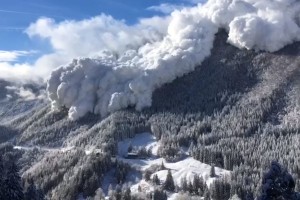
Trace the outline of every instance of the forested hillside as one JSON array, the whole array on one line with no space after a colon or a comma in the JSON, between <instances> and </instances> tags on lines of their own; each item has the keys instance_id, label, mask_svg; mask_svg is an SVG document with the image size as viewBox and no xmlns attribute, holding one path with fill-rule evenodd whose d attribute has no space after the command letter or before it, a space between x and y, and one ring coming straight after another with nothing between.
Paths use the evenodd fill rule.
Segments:
<instances>
[{"instance_id":1,"label":"forested hillside","mask_svg":"<svg viewBox=\"0 0 300 200\"><path fill-rule=\"evenodd\" d=\"M300 43L296 42L274 53L250 50L241 50L227 43L227 33L220 29L216 36L210 57L192 72L156 90L153 95L152 106L139 112L131 108L115 112L105 118L90 113L76 121L69 120L67 110L51 112L48 100L27 100L14 95L7 101L5 89L1 90L0 131L1 150L3 157L3 163L18 163L22 179L24 190L34 183L38 191L35 195L44 198L42 194L51 199L75 199L79 196L92 198L96 193L101 196L98 188L102 186L103 178L112 167L123 173L120 183L126 182L126 175L130 170L130 166L117 162L111 157L117 154L117 142L139 133L150 132L160 141L161 147L158 154L168 161L178 161L180 148L186 148L193 158L202 162L231 171L231 175L225 184L228 196L238 195L242 199L251 199L264 195L262 188L264 174L274 160L284 166L295 181L295 190L300 192L300 138L299 131L300 107L299 103L300 85ZM214 189L218 183L214 183L207 198L224 200ZM25 150L13 148L13 146L33 147ZM289 186L290 191L293 196L293 186ZM94 150L94 153L86 153L87 150ZM6 82L2 88L7 88Z\"/></svg>"}]
</instances>

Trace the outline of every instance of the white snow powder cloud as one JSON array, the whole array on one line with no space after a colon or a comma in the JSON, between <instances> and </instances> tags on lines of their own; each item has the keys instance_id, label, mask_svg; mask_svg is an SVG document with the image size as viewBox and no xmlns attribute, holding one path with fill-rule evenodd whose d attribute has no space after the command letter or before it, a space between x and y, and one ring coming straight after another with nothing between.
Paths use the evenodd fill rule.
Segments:
<instances>
[{"instance_id":1,"label":"white snow powder cloud","mask_svg":"<svg viewBox=\"0 0 300 200\"><path fill-rule=\"evenodd\" d=\"M112 112L132 105L138 110L151 105L153 91L164 84L172 81L176 78L194 70L210 53L215 35L220 27L228 31L228 42L239 48L262 50L273 52L295 41L300 41L300 2L296 0L210 0L203 5L198 4L193 7L187 8L172 12L170 16L165 18L156 17L149 19L144 19L135 25L128 25L124 22L116 20L109 16L103 15L87 20L77 21L66 21L57 23L51 19L40 19L26 30L31 37L38 37L48 40L54 49L54 53L42 57L35 63L34 67L28 68L24 73L33 72L40 75L45 74L59 64L65 62L73 57L77 58L70 63L58 68L51 73L47 90L54 110L63 107L69 108L69 119L77 119L89 112L99 114L103 117ZM196 3L198 0L186 0Z\"/></svg>"},{"instance_id":2,"label":"white snow powder cloud","mask_svg":"<svg viewBox=\"0 0 300 200\"><path fill-rule=\"evenodd\" d=\"M48 83L48 92L54 109L63 106L69 107L69 118L76 119L84 115L88 112L98 113L104 116L111 112L130 106L135 106L138 111L146 106L151 106L152 91L167 82L171 82L175 77L180 76L193 70L196 65L201 63L205 57L209 55L214 35L217 31L217 27L211 22L205 18L201 18L196 12L194 16L187 15L191 10L172 13L173 20L169 26L168 34L161 42L149 43L136 50L128 50L121 56L117 58L112 54L108 52L104 52L100 57L92 59L90 58L76 59L71 63L54 71L51 76ZM202 25L201 29L197 28Z\"/></svg>"},{"instance_id":3,"label":"white snow powder cloud","mask_svg":"<svg viewBox=\"0 0 300 200\"><path fill-rule=\"evenodd\" d=\"M38 93L40 94L36 94L29 88L25 88L21 86L22 87L14 86L7 86L6 89L10 91L16 95L20 98L26 101L29 101L37 99L46 99L45 92L45 90L42 90ZM10 93L8 96L8 98L10 98L12 97Z\"/></svg>"},{"instance_id":4,"label":"white snow powder cloud","mask_svg":"<svg viewBox=\"0 0 300 200\"><path fill-rule=\"evenodd\" d=\"M112 42L105 43L105 34L100 37L98 45L108 46L111 51L105 51L99 57L75 59L69 64L53 71L48 83L48 93L54 110L64 106L69 108L69 119L77 119L90 112L105 116L110 113L129 106L134 106L138 110L151 105L153 90L191 71L209 55L213 44L214 36L220 28L225 28L229 33L228 42L237 47L257 50L276 51L288 44L300 40L300 29L297 23L299 19L300 3L294 0L210 0L204 6L199 5L172 12L167 32L160 40L147 37L148 41L142 46L134 45L136 41L141 44L139 37L130 41L130 43L124 42L120 44ZM80 42L74 44L74 48L87 45ZM122 41L123 37L113 35L116 41ZM129 33L134 37L137 33L133 31ZM114 55L115 50L119 52L118 56ZM93 37L88 34L81 37ZM64 48L57 44L57 48Z\"/></svg>"}]
</instances>

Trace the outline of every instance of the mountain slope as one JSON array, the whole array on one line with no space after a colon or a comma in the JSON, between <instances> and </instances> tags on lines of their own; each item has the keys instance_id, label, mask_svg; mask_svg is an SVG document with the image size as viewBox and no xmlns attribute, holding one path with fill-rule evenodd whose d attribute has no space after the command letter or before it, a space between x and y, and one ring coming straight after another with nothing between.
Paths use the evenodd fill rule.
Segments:
<instances>
[{"instance_id":1,"label":"mountain slope","mask_svg":"<svg viewBox=\"0 0 300 200\"><path fill-rule=\"evenodd\" d=\"M96 115L89 114L77 121L70 121L67 117L67 109L59 112L51 112L48 103L34 100L27 101L16 99L10 102L2 100L0 128L7 130L13 130L14 142L21 146L54 147L74 147L68 151L45 152L41 149L32 154L30 163L28 152L23 151L18 157L22 162L23 179L33 178L40 187L53 199L72 199L78 195L75 191L82 193L86 196L92 195L97 186L92 178L97 177L96 181L101 182L103 176L114 164L110 159L111 154L117 153L117 142L125 138L132 137L136 134L144 132L150 132L158 138L163 147L159 155L169 159L169 155L164 153L172 146L190 147L190 152L193 157L201 162L215 165L232 171L232 194L237 193L244 199L246 195L251 193L258 194L261 181L261 172L269 165L270 161L275 159L284 164L294 176L297 181L298 191L300 186L300 175L299 124L300 42L289 45L275 53L257 52L250 50L242 50L232 46L226 42L228 35L221 29L216 36L211 56L192 72L154 91L152 106L140 112L136 111L132 108L116 112L103 119ZM85 154L86 149L101 149L104 154ZM3 140L9 140L11 132L7 131ZM93 185L88 190L84 185ZM15 105L21 106L14 112ZM56 173L53 169L61 169Z\"/></svg>"}]
</instances>

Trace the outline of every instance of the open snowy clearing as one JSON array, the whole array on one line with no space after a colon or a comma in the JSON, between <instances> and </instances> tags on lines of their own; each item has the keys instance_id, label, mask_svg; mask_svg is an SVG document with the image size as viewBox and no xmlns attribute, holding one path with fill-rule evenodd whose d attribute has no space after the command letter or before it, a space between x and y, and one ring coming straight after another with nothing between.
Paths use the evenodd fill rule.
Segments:
<instances>
[{"instance_id":1,"label":"open snowy clearing","mask_svg":"<svg viewBox=\"0 0 300 200\"><path fill-rule=\"evenodd\" d=\"M167 161L163 158L159 158L157 153L160 143L154 136L149 133L142 133L137 135L133 138L129 138L122 141L118 143L118 154L117 159L126 163L130 164L130 166L134 168L143 173L146 170L155 165L161 165L163 162L166 169L164 170L160 170L152 174L151 179L156 173L162 184L165 180L169 169L171 170L174 181L176 185L181 186L181 181L185 176L188 181L192 181L195 175L202 176L208 186L216 179L222 178L226 176L230 176L230 171L229 171L216 167L215 168L216 177L210 177L211 165L206 164L194 159L194 158L188 156L181 160L177 162L172 163ZM133 182L131 189L131 193L138 193L139 185L143 192L150 192L154 190L153 185L149 182L145 181L140 174L127 174L127 182ZM151 158L145 159L129 159L125 158L127 154L128 148L131 144L135 148L141 147L145 147L148 151L150 148L153 155ZM65 152L75 148L74 146L67 147L61 148L51 148L35 146L30 147L28 146L14 146L14 149L25 150L32 150L37 149L50 152L56 151ZM114 183L113 170L105 176L102 187L107 194L108 191L108 187L110 184L115 185ZM93 152L98 152L98 149L86 149L85 151L87 155ZM175 199L178 194L174 193L169 193L169 199ZM186 155L189 154L185 151Z\"/></svg>"},{"instance_id":2,"label":"open snowy clearing","mask_svg":"<svg viewBox=\"0 0 300 200\"><path fill-rule=\"evenodd\" d=\"M154 165L159 165L163 162L167 170L162 170L158 171L151 175L151 179L155 173L157 174L162 184L165 180L169 169L171 170L174 181L176 185L181 186L181 182L182 178L186 177L187 179L192 181L195 174L202 176L208 186L216 179L222 178L226 176L230 176L230 171L229 171L216 167L215 168L216 177L210 177L211 165L206 164L199 161L189 156L177 162L171 163L162 158L136 159L127 159L123 157L127 154L127 150L130 144L134 147L143 146L147 149L152 148L152 154L157 157L157 151L160 145L159 141L156 141L154 136L149 133L143 133L135 135L136 137L124 140L118 144L119 151L119 155L118 159L129 164L133 167L143 172L149 168ZM142 191L149 192L154 189L152 185L144 180L139 180L136 184L132 185L131 190L133 193L138 192L138 187L141 187ZM174 194L170 196L175 198Z\"/></svg>"},{"instance_id":3,"label":"open snowy clearing","mask_svg":"<svg viewBox=\"0 0 300 200\"><path fill-rule=\"evenodd\" d=\"M155 137L149 133L139 133L141 134L136 134L134 138L129 138L122 141L118 143L118 155L121 156L126 156L128 151L128 146L129 148L130 144L134 147L145 147L148 151L148 149L152 148L152 153L153 155L157 155L157 150L159 146L159 142L157 142Z\"/></svg>"},{"instance_id":4,"label":"open snowy clearing","mask_svg":"<svg viewBox=\"0 0 300 200\"><path fill-rule=\"evenodd\" d=\"M166 159L161 158L150 160L128 159L118 158L121 160L128 163L132 166L140 169L144 171L153 165L159 165L163 162L167 170L161 170L153 174L151 177L155 174L157 174L162 184L165 180L169 169L171 170L174 181L177 185L181 186L181 182L182 178L186 177L187 179L192 181L195 174L196 174L204 178L205 181L208 186L216 179L225 177L230 175L230 171L225 170L217 167L215 167L216 177L211 178L209 175L210 173L211 166L207 164L202 163L190 157L183 160L173 163L169 163L164 160ZM132 192L137 191L138 185L140 184L144 187L150 187L148 183L143 180L136 184L132 186Z\"/></svg>"}]
</instances>

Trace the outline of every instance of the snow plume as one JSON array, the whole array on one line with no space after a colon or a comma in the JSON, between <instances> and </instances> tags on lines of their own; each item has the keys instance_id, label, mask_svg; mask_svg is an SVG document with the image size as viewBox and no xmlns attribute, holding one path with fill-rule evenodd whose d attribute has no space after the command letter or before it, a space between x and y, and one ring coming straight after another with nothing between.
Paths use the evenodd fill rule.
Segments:
<instances>
[{"instance_id":1,"label":"snow plume","mask_svg":"<svg viewBox=\"0 0 300 200\"><path fill-rule=\"evenodd\" d=\"M171 15L171 20L165 35L160 41L150 42L137 48L125 49L131 45L121 46L122 52L117 55L109 51L104 51L96 57L75 59L69 64L53 71L48 82L48 93L54 110L64 106L69 108L69 119L77 119L89 112L104 115L129 106L134 106L138 110L151 105L152 94L155 89L191 71L209 55L213 44L214 36L220 28L225 28L229 33L228 41L235 47L259 50L276 51L288 44L300 40L299 15L300 3L295 0L210 0L206 4L184 9L180 11L174 11ZM83 47L87 44L78 45Z\"/></svg>"},{"instance_id":2,"label":"snow plume","mask_svg":"<svg viewBox=\"0 0 300 200\"><path fill-rule=\"evenodd\" d=\"M23 86L7 86L6 89L11 92L11 93L7 95L8 98L12 98L12 96L16 96L22 99L23 100L28 101L40 99L46 99L45 90L39 90L36 94L31 88L27 87L27 88Z\"/></svg>"},{"instance_id":3,"label":"snow plume","mask_svg":"<svg viewBox=\"0 0 300 200\"><path fill-rule=\"evenodd\" d=\"M196 65L201 63L205 57L209 55L214 35L217 31L217 27L208 20L204 18L189 15L183 12L177 12L172 14L177 20L172 21L169 27L168 35L160 42L145 45L137 50L128 50L123 55L118 58L109 52L104 52L97 58L90 58L76 59L70 64L53 71L48 83L48 93L54 109L63 106L69 107L69 118L76 119L89 112L99 113L104 116L111 112L130 106L135 106L138 111L146 106L150 106L152 94L153 90L167 82L171 82L175 78L193 70ZM204 27L199 29L199 25Z\"/></svg>"}]
</instances>

